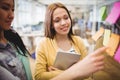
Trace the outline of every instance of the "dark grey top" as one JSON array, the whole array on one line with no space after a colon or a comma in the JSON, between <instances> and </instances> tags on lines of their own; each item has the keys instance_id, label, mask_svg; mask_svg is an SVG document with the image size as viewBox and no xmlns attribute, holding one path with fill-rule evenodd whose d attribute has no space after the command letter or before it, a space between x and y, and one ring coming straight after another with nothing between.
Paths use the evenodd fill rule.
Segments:
<instances>
[{"instance_id":1,"label":"dark grey top","mask_svg":"<svg viewBox=\"0 0 120 80\"><path fill-rule=\"evenodd\" d=\"M19 52L14 48L16 47L11 46L13 45L8 42L7 44L1 44L0 42L0 80L27 80L26 77L24 68L22 63L16 53Z\"/></svg>"}]
</instances>

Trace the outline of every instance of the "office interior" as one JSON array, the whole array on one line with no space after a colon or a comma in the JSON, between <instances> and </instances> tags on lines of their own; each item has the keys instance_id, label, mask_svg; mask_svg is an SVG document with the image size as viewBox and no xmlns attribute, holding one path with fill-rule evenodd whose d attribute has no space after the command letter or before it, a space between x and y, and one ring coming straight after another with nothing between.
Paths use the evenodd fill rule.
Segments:
<instances>
[{"instance_id":1,"label":"office interior","mask_svg":"<svg viewBox=\"0 0 120 80\"><path fill-rule=\"evenodd\" d=\"M96 32L100 29L101 25L101 23L103 23L110 12L112 8L114 3L120 1L118 0L15 0L15 18L12 24L13 28L19 33L22 38L25 45L31 54L33 59L31 65L34 67L35 51L35 49L40 40L44 37L44 23L45 13L47 6L51 3L56 2L60 2L64 4L68 9L71 15L73 22L73 30L74 34L80 36L83 40L87 49L88 49L88 53L92 52L94 48L95 43L92 38L92 36L96 34ZM34 73L34 68L32 68L32 69Z\"/></svg>"},{"instance_id":2,"label":"office interior","mask_svg":"<svg viewBox=\"0 0 120 80\"><path fill-rule=\"evenodd\" d=\"M77 35L83 38L84 41L86 46L90 53L92 51L94 47L94 43L92 39L91 38L99 29L101 25L101 21L102 22L106 20L102 18L106 17L109 14L112 7L115 2L120 1L118 0L15 0L15 18L12 24L13 28L20 34L28 50L29 50L31 54L35 53L35 48L37 44L44 36L44 22L46 7L51 3L56 2L60 2L62 3L68 8L70 13L72 17L73 23L73 32Z\"/></svg>"}]
</instances>

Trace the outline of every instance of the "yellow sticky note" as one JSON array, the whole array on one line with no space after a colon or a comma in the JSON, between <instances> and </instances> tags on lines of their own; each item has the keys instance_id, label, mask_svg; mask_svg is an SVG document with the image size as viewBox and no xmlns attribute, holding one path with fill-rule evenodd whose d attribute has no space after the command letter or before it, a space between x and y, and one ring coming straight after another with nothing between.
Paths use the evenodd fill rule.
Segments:
<instances>
[{"instance_id":1,"label":"yellow sticky note","mask_svg":"<svg viewBox=\"0 0 120 80\"><path fill-rule=\"evenodd\" d=\"M114 56L116 50L119 44L120 38L120 36L116 34L112 33L110 38L108 44L107 43L108 49L106 51L110 56Z\"/></svg>"},{"instance_id":2,"label":"yellow sticky note","mask_svg":"<svg viewBox=\"0 0 120 80\"><path fill-rule=\"evenodd\" d=\"M105 29L104 33L103 44L105 46L107 46L108 43L110 38L111 32L109 29Z\"/></svg>"},{"instance_id":3,"label":"yellow sticky note","mask_svg":"<svg viewBox=\"0 0 120 80\"><path fill-rule=\"evenodd\" d=\"M96 34L92 36L92 38L94 41L98 41L96 40L100 39L98 38L102 36L104 32L104 28L102 27L95 33Z\"/></svg>"}]
</instances>

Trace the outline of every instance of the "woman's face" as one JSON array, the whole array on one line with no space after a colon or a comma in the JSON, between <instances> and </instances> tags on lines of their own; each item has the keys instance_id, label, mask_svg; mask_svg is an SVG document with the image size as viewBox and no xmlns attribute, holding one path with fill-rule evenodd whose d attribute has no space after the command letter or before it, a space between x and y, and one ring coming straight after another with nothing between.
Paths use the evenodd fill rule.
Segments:
<instances>
[{"instance_id":1,"label":"woman's face","mask_svg":"<svg viewBox=\"0 0 120 80\"><path fill-rule=\"evenodd\" d=\"M5 30L11 29L10 28L11 24L14 18L14 0L0 0L0 29Z\"/></svg>"},{"instance_id":2,"label":"woman's face","mask_svg":"<svg viewBox=\"0 0 120 80\"><path fill-rule=\"evenodd\" d=\"M55 29L56 33L56 34L61 35L68 35L71 25L71 21L69 16L67 12L64 8L59 8L55 9L55 11L53 13L53 20L52 18L53 22L52 20L53 24L53 28Z\"/></svg>"}]
</instances>

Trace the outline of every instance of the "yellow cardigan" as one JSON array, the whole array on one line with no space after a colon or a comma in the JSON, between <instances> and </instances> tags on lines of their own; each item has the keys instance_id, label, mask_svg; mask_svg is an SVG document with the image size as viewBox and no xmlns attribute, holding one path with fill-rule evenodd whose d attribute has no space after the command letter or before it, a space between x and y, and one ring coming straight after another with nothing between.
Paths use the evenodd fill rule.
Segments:
<instances>
[{"instance_id":1,"label":"yellow cardigan","mask_svg":"<svg viewBox=\"0 0 120 80\"><path fill-rule=\"evenodd\" d=\"M36 54L35 69L35 76L34 74L35 80L49 80L54 77L61 73L63 71L61 70L60 70L48 72L47 69L48 66L52 66L54 63L56 57L57 49L58 51L57 47L58 49L55 39L45 38L38 44L38 45L36 49ZM87 51L85 46L81 38L77 36L72 36L72 38L74 42L73 44L72 42L73 47L77 53L81 54L80 60L81 59L83 59L86 55Z\"/></svg>"}]
</instances>

